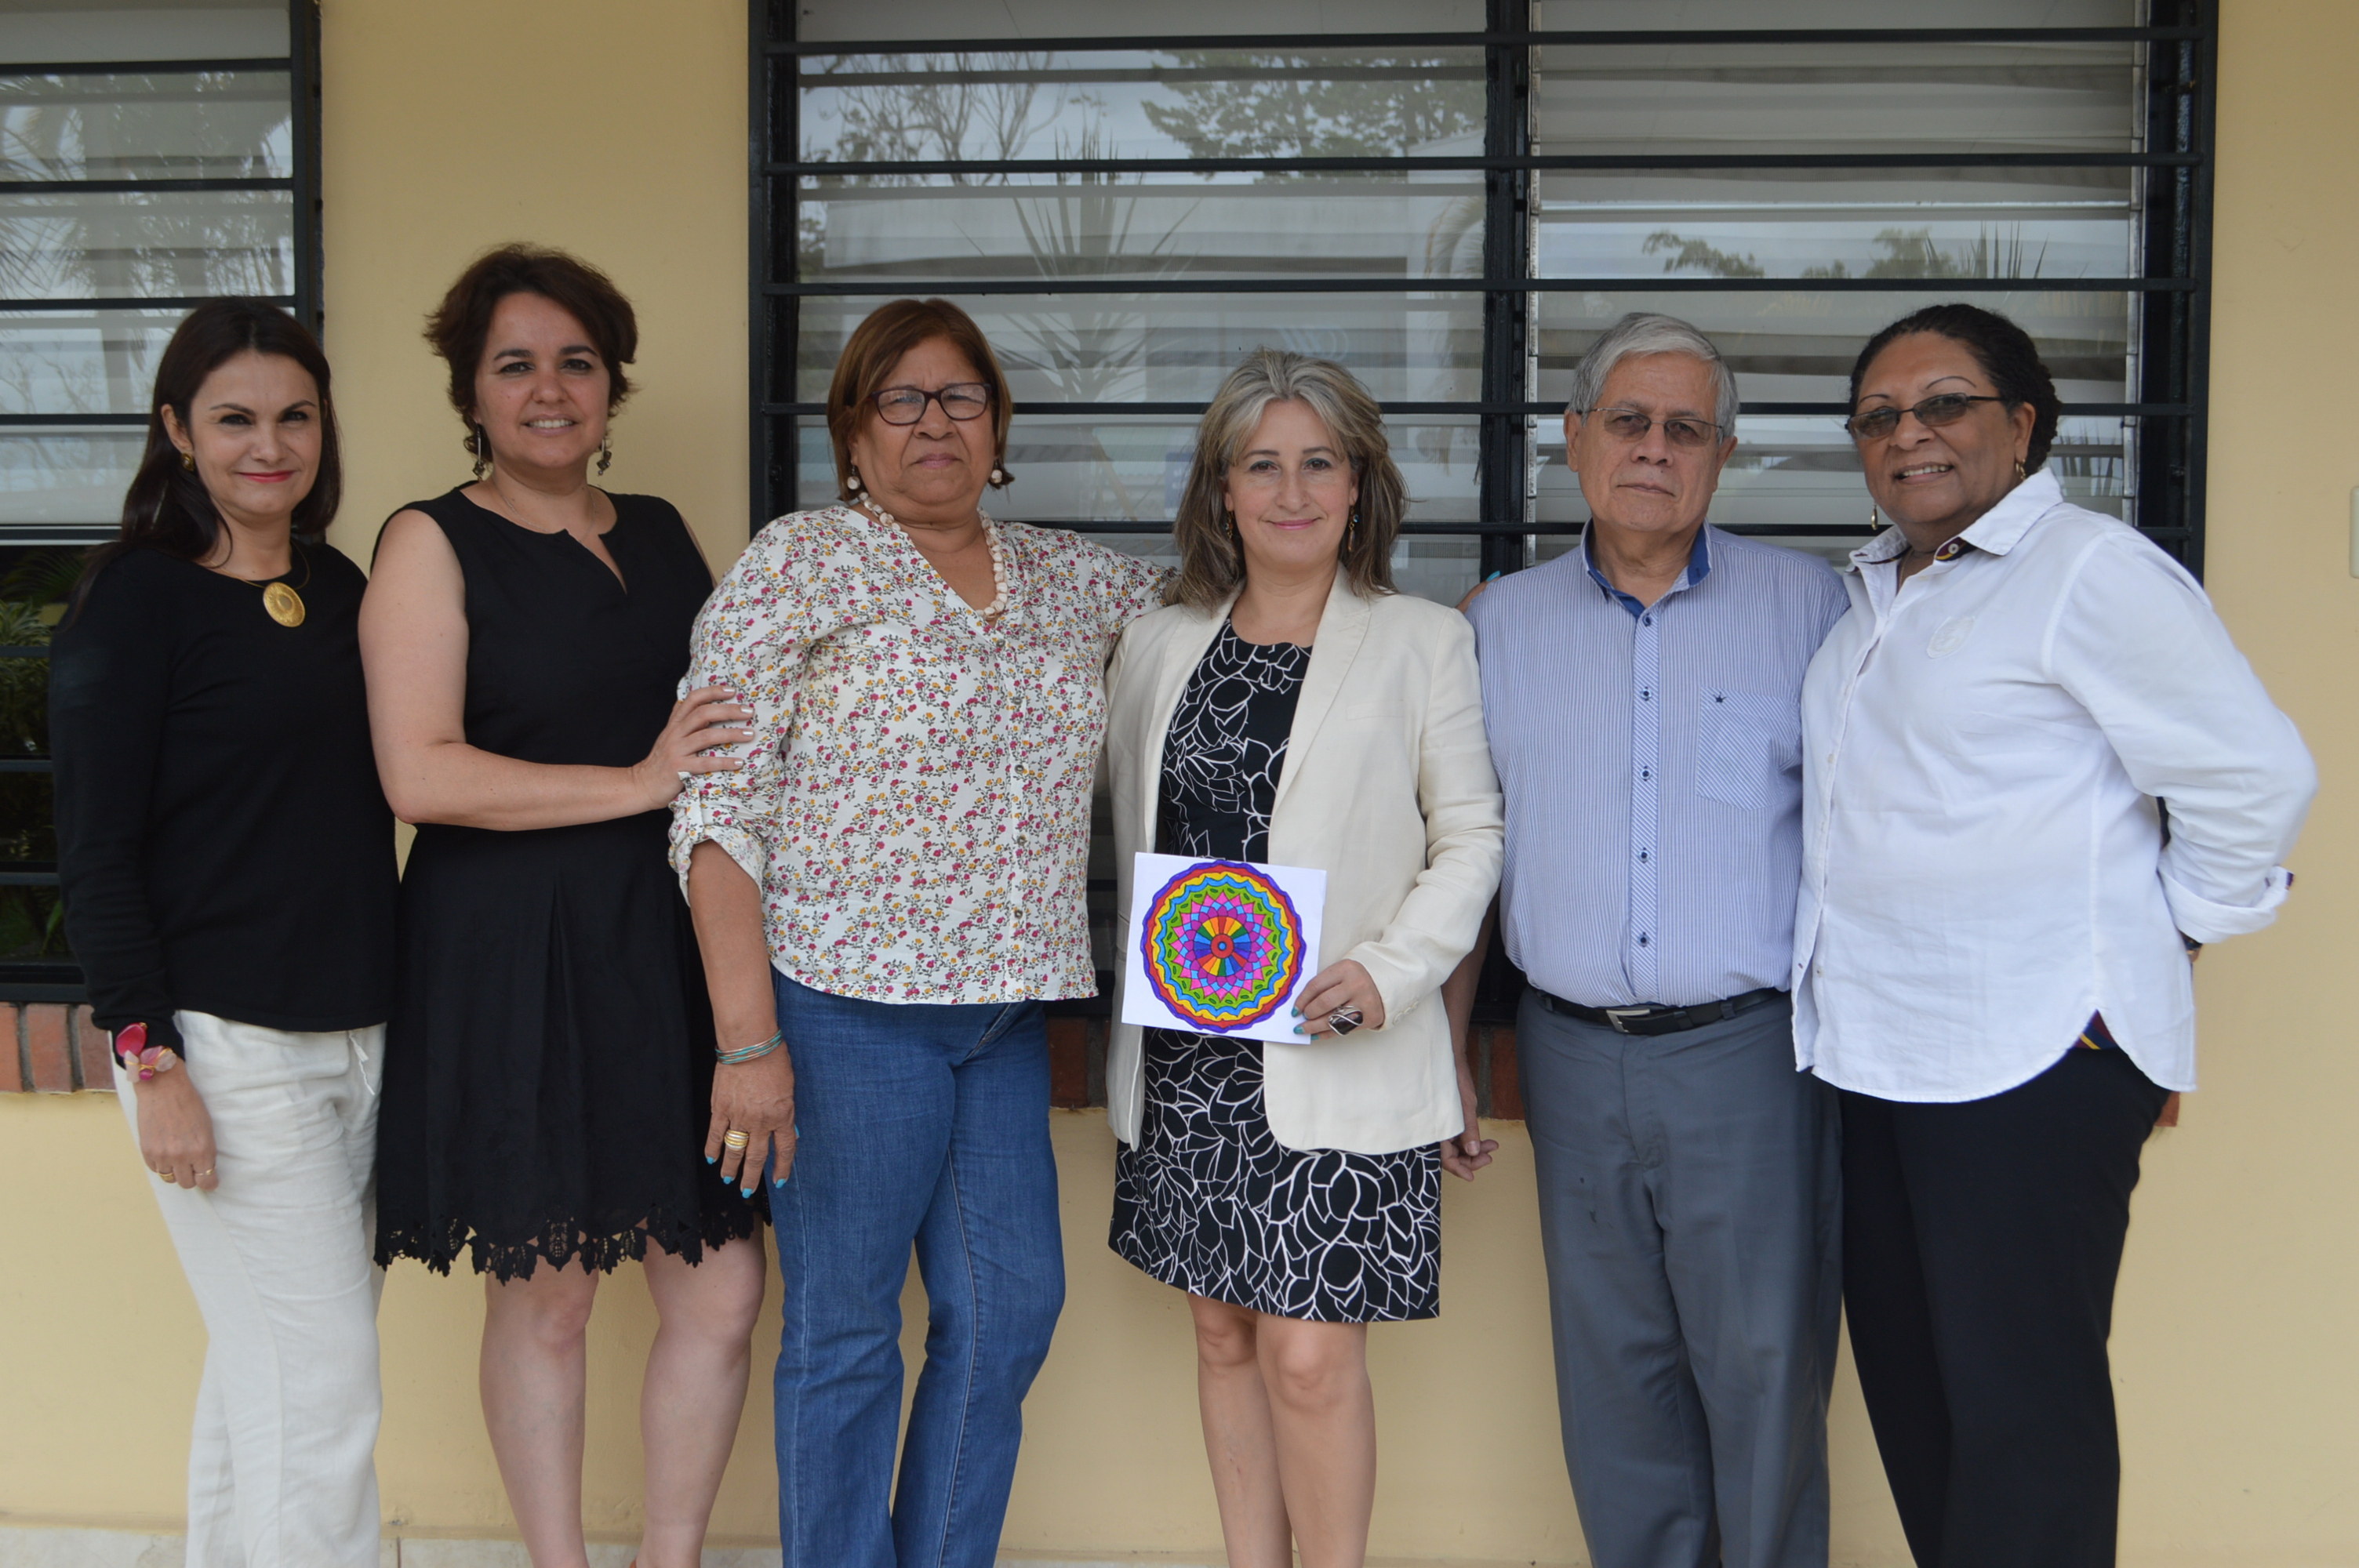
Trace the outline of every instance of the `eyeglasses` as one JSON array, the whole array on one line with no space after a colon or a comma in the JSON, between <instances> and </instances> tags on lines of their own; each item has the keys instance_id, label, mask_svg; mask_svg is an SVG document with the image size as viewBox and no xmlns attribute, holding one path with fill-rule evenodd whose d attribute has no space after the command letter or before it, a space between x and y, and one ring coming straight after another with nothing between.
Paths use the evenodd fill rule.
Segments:
<instances>
[{"instance_id":1,"label":"eyeglasses","mask_svg":"<svg viewBox=\"0 0 2359 1568\"><path fill-rule=\"evenodd\" d=\"M986 383L963 383L948 384L934 392L909 386L888 387L875 394L873 399L881 418L889 425L899 427L914 425L923 418L928 402L939 402L946 416L955 421L970 421L982 416L991 408L994 389Z\"/></svg>"},{"instance_id":2,"label":"eyeglasses","mask_svg":"<svg viewBox=\"0 0 2359 1568\"><path fill-rule=\"evenodd\" d=\"M2001 396L1944 394L1933 395L1907 409L1886 406L1852 416L1844 427L1857 440L1880 440L1896 433L1904 413L1912 415L1926 427L1940 427L1958 422L1969 413L1972 404L2007 401Z\"/></svg>"},{"instance_id":3,"label":"eyeglasses","mask_svg":"<svg viewBox=\"0 0 2359 1568\"><path fill-rule=\"evenodd\" d=\"M1712 444L1721 437L1723 426L1689 416L1674 416L1659 421L1668 441L1673 446L1687 449L1700 449ZM1590 410L1614 438L1629 444L1642 440L1658 421L1636 410L1620 407Z\"/></svg>"}]
</instances>

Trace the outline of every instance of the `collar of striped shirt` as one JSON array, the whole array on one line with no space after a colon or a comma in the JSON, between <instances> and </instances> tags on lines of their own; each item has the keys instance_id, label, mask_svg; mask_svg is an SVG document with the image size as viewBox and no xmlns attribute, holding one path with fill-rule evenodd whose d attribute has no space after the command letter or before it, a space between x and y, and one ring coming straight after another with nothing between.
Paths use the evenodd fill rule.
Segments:
<instances>
[{"instance_id":1,"label":"collar of striped shirt","mask_svg":"<svg viewBox=\"0 0 2359 1568\"><path fill-rule=\"evenodd\" d=\"M1580 548L1583 567L1597 587L1635 617L1640 617L1647 607L1634 597L1617 589L1598 568L1591 552L1590 528L1584 528ZM1701 583L1711 571L1709 541L1710 524L1706 522L1699 524L1691 546L1688 568L1679 582L1665 594L1679 592Z\"/></svg>"}]
</instances>

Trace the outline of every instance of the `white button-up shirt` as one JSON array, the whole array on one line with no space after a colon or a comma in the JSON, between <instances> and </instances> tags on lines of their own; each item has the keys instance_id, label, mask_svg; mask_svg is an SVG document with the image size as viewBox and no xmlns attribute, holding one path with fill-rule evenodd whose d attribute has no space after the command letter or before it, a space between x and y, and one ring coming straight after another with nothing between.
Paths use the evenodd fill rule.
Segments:
<instances>
[{"instance_id":1,"label":"white button-up shirt","mask_svg":"<svg viewBox=\"0 0 2359 1568\"><path fill-rule=\"evenodd\" d=\"M1846 581L1852 607L1816 655L1804 683L1804 855L1793 970L1798 1063L1837 1087L1895 1100L1950 1102L1985 1098L2024 1083L2059 1060L2093 1011L2149 1079L2174 1091L2195 1087L2192 979L2180 935L2205 942L2259 929L2272 920L2290 881L2282 866L2317 786L2313 764L2291 721L2277 709L2191 577L2127 524L2068 503L2045 470L2025 481L1961 536L1968 547L1898 583L1897 527L1855 553Z\"/></svg>"}]
</instances>

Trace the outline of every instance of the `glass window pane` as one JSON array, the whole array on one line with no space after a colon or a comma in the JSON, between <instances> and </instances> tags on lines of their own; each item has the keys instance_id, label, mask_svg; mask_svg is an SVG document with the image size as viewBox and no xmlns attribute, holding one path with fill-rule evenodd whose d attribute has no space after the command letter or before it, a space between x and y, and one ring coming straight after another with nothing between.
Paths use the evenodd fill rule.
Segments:
<instances>
[{"instance_id":1,"label":"glass window pane","mask_svg":"<svg viewBox=\"0 0 2359 1568\"><path fill-rule=\"evenodd\" d=\"M1480 277L1483 251L1483 195L1479 174L1284 176L1015 176L984 183L959 183L951 177L823 178L805 180L791 253L803 282L1075 278L1136 279L1215 278L1293 275L1392 277Z\"/></svg>"},{"instance_id":2,"label":"glass window pane","mask_svg":"<svg viewBox=\"0 0 2359 1568\"><path fill-rule=\"evenodd\" d=\"M1480 152L1484 122L1484 65L1479 49L1397 52L1355 50L1091 52L1028 51L803 57L799 75L800 158L832 161L1046 158L1336 157Z\"/></svg>"},{"instance_id":3,"label":"glass window pane","mask_svg":"<svg viewBox=\"0 0 2359 1568\"><path fill-rule=\"evenodd\" d=\"M986 492L984 509L995 515L1030 523L1103 522L1134 524L1152 528L1167 526L1176 510L1192 459L1196 420L1147 416L1027 416L1019 412L1011 427L1006 464L1016 481L1005 491ZM1476 518L1476 425L1473 419L1387 420L1388 436L1411 497L1410 521L1471 521ZM833 465L822 420L799 419L799 506L816 507L834 501Z\"/></svg>"},{"instance_id":4,"label":"glass window pane","mask_svg":"<svg viewBox=\"0 0 2359 1568\"><path fill-rule=\"evenodd\" d=\"M158 5L158 0L80 0L45 5L0 6L0 60L11 64L63 62L282 58L290 54L287 5Z\"/></svg>"},{"instance_id":5,"label":"glass window pane","mask_svg":"<svg viewBox=\"0 0 2359 1568\"><path fill-rule=\"evenodd\" d=\"M1636 5L1626 0L1540 0L1535 26L1549 30L1644 30L1879 28L1971 27L2136 27L2145 23L2141 0L1977 0L1968 21L1953 0L1782 0L1772 7L1755 0L1654 0Z\"/></svg>"},{"instance_id":6,"label":"glass window pane","mask_svg":"<svg viewBox=\"0 0 2359 1568\"><path fill-rule=\"evenodd\" d=\"M0 77L0 178L34 180L201 178L291 178L292 169L290 78L282 71Z\"/></svg>"},{"instance_id":7,"label":"glass window pane","mask_svg":"<svg viewBox=\"0 0 2359 1568\"><path fill-rule=\"evenodd\" d=\"M1871 535L1869 496L1854 444L1834 416L1747 416L1738 422L1739 445L1722 476L1709 515L1715 524L1767 529L1841 527L1847 532L1831 541L1788 537L1778 542L1845 556ZM2114 416L2071 416L2062 421L2049 462L2069 500L2108 515L2125 516L2133 420ZM1544 522L1581 522L1590 515L1574 474L1567 469L1561 425L1549 420L1539 429L1539 519ZM1554 553L1543 543L1542 557Z\"/></svg>"},{"instance_id":8,"label":"glass window pane","mask_svg":"<svg viewBox=\"0 0 2359 1568\"><path fill-rule=\"evenodd\" d=\"M68 524L115 526L121 517L124 495L144 447L145 430L134 427L27 430L0 428L0 524ZM30 542L20 536L7 538L7 544Z\"/></svg>"},{"instance_id":9,"label":"glass window pane","mask_svg":"<svg viewBox=\"0 0 2359 1568\"><path fill-rule=\"evenodd\" d=\"M1343 6L1322 0L1131 0L1117 5L1099 0L1003 0L984 7L964 0L902 0L886 12L866 0L806 0L796 6L798 37L810 40L875 40L881 38L999 39L1199 35L1202 36L1386 32L1481 31L1486 8L1481 0L1356 0Z\"/></svg>"},{"instance_id":10,"label":"glass window pane","mask_svg":"<svg viewBox=\"0 0 2359 1568\"><path fill-rule=\"evenodd\" d=\"M1205 402L1247 351L1272 345L1335 360L1350 368L1381 402L1474 401L1480 395L1481 301L1473 293L1428 296L1283 294L1251 296L1047 295L969 297L959 301L975 318L1009 378L1017 406L1059 402ZM871 297L818 297L801 301L799 400L821 401L849 333L881 302Z\"/></svg>"},{"instance_id":11,"label":"glass window pane","mask_svg":"<svg viewBox=\"0 0 2359 1568\"><path fill-rule=\"evenodd\" d=\"M291 193L162 191L0 196L0 302L11 298L180 297L225 294L284 295L292 289L294 204Z\"/></svg>"},{"instance_id":12,"label":"glass window pane","mask_svg":"<svg viewBox=\"0 0 2359 1568\"><path fill-rule=\"evenodd\" d=\"M0 312L0 414L147 413L156 362L182 315L177 311L77 311Z\"/></svg>"},{"instance_id":13,"label":"glass window pane","mask_svg":"<svg viewBox=\"0 0 2359 1568\"><path fill-rule=\"evenodd\" d=\"M1538 182L1538 276L1582 277L2121 277L2136 272L2138 230L2134 170L2110 168L1952 169L1911 170L1647 172L1643 174L1543 174Z\"/></svg>"},{"instance_id":14,"label":"glass window pane","mask_svg":"<svg viewBox=\"0 0 2359 1568\"><path fill-rule=\"evenodd\" d=\"M1658 311L1689 320L1711 337L1737 374L1741 395L1746 402L1821 402L1840 407L1848 395L1848 375L1861 346L1882 327L1922 307L1955 297L1936 292L1818 292L1798 289L1738 293L1570 292L1538 296L1539 398L1560 403L1569 395L1571 370L1599 334L1629 311ZM1974 292L1972 301L2009 317L2032 336L2068 404L2131 402L2130 373L2136 297L2118 293L2040 290L2034 286L2019 291Z\"/></svg>"},{"instance_id":15,"label":"glass window pane","mask_svg":"<svg viewBox=\"0 0 2359 1568\"><path fill-rule=\"evenodd\" d=\"M2134 149L2140 124L2135 43L1917 43L1894 44L1560 46L1539 49L1534 68L1535 150L1580 154L1875 151L2125 151Z\"/></svg>"}]
</instances>

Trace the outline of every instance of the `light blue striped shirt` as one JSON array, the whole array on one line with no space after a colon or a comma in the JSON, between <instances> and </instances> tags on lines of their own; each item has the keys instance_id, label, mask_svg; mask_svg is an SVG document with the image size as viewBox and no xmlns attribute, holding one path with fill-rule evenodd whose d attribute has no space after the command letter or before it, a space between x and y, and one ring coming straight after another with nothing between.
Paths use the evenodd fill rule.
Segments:
<instances>
[{"instance_id":1,"label":"light blue striped shirt","mask_svg":"<svg viewBox=\"0 0 2359 1568\"><path fill-rule=\"evenodd\" d=\"M1468 610L1475 629L1489 745L1506 797L1506 836L1501 920L1509 956L1537 987L1583 1006L1690 1005L1788 983L1801 854L1800 688L1810 658L1849 603L1838 576L1818 558L1706 528L1699 533L1686 574L1651 610L1613 589L1581 549L1493 583Z\"/></svg>"}]
</instances>

